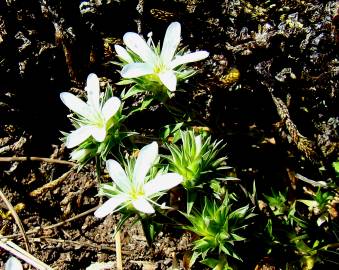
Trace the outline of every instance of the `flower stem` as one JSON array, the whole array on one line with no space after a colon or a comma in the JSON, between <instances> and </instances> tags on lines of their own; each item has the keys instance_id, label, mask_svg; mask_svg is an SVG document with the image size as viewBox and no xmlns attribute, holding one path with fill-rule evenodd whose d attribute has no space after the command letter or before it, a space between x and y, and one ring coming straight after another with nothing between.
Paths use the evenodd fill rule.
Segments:
<instances>
[{"instance_id":1,"label":"flower stem","mask_svg":"<svg viewBox=\"0 0 339 270\"><path fill-rule=\"evenodd\" d=\"M154 230L153 223L152 225L147 217L141 217L140 222L141 222L143 231L147 242L148 246L151 246L154 239Z\"/></svg>"},{"instance_id":2,"label":"flower stem","mask_svg":"<svg viewBox=\"0 0 339 270\"><path fill-rule=\"evenodd\" d=\"M123 270L122 264L122 260L121 245L121 237L120 230L119 230L115 232L115 237L114 235L115 240L116 254L117 270Z\"/></svg>"},{"instance_id":3,"label":"flower stem","mask_svg":"<svg viewBox=\"0 0 339 270\"><path fill-rule=\"evenodd\" d=\"M96 176L98 185L100 185L101 181L100 182L101 172L101 162L102 164L100 156L96 156L95 158L96 166Z\"/></svg>"}]
</instances>

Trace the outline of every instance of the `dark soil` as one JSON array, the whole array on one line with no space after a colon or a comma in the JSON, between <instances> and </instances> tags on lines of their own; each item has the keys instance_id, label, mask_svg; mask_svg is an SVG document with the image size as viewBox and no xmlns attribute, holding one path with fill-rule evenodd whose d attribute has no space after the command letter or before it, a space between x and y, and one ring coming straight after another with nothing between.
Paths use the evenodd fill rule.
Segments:
<instances>
[{"instance_id":1,"label":"dark soil","mask_svg":"<svg viewBox=\"0 0 339 270\"><path fill-rule=\"evenodd\" d=\"M244 186L251 188L254 179L260 192L264 193L273 187L294 186L294 173L305 175L311 179L324 180L334 176L332 162L338 159L338 136L339 116L338 112L339 30L338 8L336 1L241 1L175 0L107 1L16 0L0 2L0 157L47 157L63 160L69 160L69 152L60 141L61 131L71 130L66 116L69 112L59 99L59 94L65 90L82 95L85 79L90 72L95 72L104 84L111 83L117 96L123 90L114 84L120 79L117 67L111 63L116 60L113 44L122 44L122 35L128 31L140 32L145 35L152 30L154 41L162 40L166 27L174 20L182 24L182 44L192 50L203 49L211 52L208 60L195 64L198 74L183 85L186 92L177 94L172 105L183 109L191 119L190 125L209 127L214 138L224 140L227 144L228 162ZM58 226L49 226L76 216L97 206L99 201L93 164L86 165L80 172L71 171L60 184L35 195L36 190L70 170L70 165L31 161L0 162L0 187L12 205L25 204L17 211L27 233L32 254L55 269L85 269L94 262L115 262L113 231L120 215L114 215L98 221L92 212ZM176 261L183 270L190 250L191 235L182 231L164 230L151 247L148 246L139 224L130 220L122 231L122 242L124 269L169 269ZM127 124L131 130L155 136L160 128L175 121L158 106L129 119ZM3 216L0 220L0 235L11 235L14 242L24 247L23 239L14 220ZM243 269L252 269L262 260L261 251L257 250ZM11 254L0 249L0 268ZM7 212L5 205L0 203L3 213ZM197 263L196 269L206 269ZM264 29L265 22L271 25Z\"/></svg>"}]
</instances>

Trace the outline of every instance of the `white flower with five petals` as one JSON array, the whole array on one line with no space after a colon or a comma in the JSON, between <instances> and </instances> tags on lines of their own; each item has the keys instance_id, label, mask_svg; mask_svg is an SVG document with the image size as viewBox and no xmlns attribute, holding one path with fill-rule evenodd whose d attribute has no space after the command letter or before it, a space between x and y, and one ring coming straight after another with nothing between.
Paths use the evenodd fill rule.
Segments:
<instances>
[{"instance_id":1,"label":"white flower with five petals","mask_svg":"<svg viewBox=\"0 0 339 270\"><path fill-rule=\"evenodd\" d=\"M66 147L72 148L82 143L91 136L98 142L102 142L105 140L108 130L112 127L113 123L112 119L119 109L122 102L116 97L111 97L105 102L100 102L100 86L98 77L92 73L87 77L87 84L85 88L87 92L87 103L81 100L81 99L70 93L66 92L61 93L60 97L63 103L71 110L76 113L80 118L75 120L79 127L68 135L66 141Z\"/></svg>"},{"instance_id":2,"label":"white flower with five petals","mask_svg":"<svg viewBox=\"0 0 339 270\"><path fill-rule=\"evenodd\" d=\"M176 90L177 81L176 68L184 64L201 60L206 58L210 54L206 51L198 51L181 55L176 55L177 48L180 42L181 26L179 22L173 22L168 27L165 35L160 55L154 45L147 43L139 34L132 32L128 32L124 35L123 39L128 49L140 57L143 62L134 62L126 49L118 45L115 46L118 57L127 63L121 71L121 76L128 79L141 77L147 75L155 75L166 88L172 92Z\"/></svg>"},{"instance_id":3,"label":"white flower with five petals","mask_svg":"<svg viewBox=\"0 0 339 270\"><path fill-rule=\"evenodd\" d=\"M155 212L152 204L157 204L154 199L162 194L162 192L170 189L180 184L183 180L182 176L176 173L171 173L159 174L153 179L147 181L147 174L158 156L158 144L154 142L143 147L140 151L134 167L133 175L129 178L119 163L114 160L108 160L106 163L107 169L115 184L114 194L110 194L111 198L108 200L95 211L94 215L99 218L102 218L123 208L132 206L133 208L142 213L151 214Z\"/></svg>"}]
</instances>

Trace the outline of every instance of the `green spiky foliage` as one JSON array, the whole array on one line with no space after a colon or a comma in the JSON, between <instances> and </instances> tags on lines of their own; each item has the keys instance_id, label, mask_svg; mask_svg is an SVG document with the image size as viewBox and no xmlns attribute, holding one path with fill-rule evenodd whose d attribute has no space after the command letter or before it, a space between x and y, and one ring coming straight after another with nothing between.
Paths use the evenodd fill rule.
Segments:
<instances>
[{"instance_id":1,"label":"green spiky foliage","mask_svg":"<svg viewBox=\"0 0 339 270\"><path fill-rule=\"evenodd\" d=\"M203 263L214 268L218 266L223 265L222 269L226 269L228 258L234 258L241 261L243 260L236 251L236 243L246 241L245 237L241 236L241 232L250 224L250 219L254 216L253 209L247 205L233 210L233 207L230 201L231 197L227 195L222 203L219 203L213 200L210 200L205 197L203 209L201 212L193 210L191 214L186 214L187 219L191 222L191 226L185 226L184 228L196 234L200 238L193 242L193 250L194 252L190 262L192 266L197 258L201 257Z\"/></svg>"},{"instance_id":2,"label":"green spiky foliage","mask_svg":"<svg viewBox=\"0 0 339 270\"><path fill-rule=\"evenodd\" d=\"M221 141L212 141L211 135L204 139L201 135L195 135L193 130L186 131L181 131L180 136L182 144L179 146L175 144L166 144L171 153L171 156L167 156L170 166L170 170L174 171L182 175L184 178L183 186L188 190L203 186L208 181L205 179L210 179L212 178L206 175L210 173L215 173L224 169L227 169L231 167L226 166L226 161L227 157L217 157L225 146ZM223 180L227 180L227 178L219 178Z\"/></svg>"}]
</instances>

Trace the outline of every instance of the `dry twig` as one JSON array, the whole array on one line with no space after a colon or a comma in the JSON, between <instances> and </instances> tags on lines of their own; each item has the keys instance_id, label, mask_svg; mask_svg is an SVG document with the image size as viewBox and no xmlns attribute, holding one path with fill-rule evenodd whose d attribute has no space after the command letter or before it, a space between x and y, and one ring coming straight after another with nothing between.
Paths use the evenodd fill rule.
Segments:
<instances>
[{"instance_id":1,"label":"dry twig","mask_svg":"<svg viewBox=\"0 0 339 270\"><path fill-rule=\"evenodd\" d=\"M3 200L10 212L19 228L20 231L23 237L25 243L26 249L29 253L30 252L30 248L28 242L27 236L24 229L20 219L11 203L9 202L4 194L0 188L0 196L2 200Z\"/></svg>"},{"instance_id":2,"label":"dry twig","mask_svg":"<svg viewBox=\"0 0 339 270\"><path fill-rule=\"evenodd\" d=\"M122 264L121 241L121 234L119 229L115 234L115 238L116 252L116 258L117 266L117 270L123 270Z\"/></svg>"},{"instance_id":3,"label":"dry twig","mask_svg":"<svg viewBox=\"0 0 339 270\"><path fill-rule=\"evenodd\" d=\"M42 270L53 270L53 269L41 261L36 258L32 255L18 246L14 243L13 242L0 239L0 247L6 250L17 257L23 260L29 264L37 269Z\"/></svg>"},{"instance_id":4,"label":"dry twig","mask_svg":"<svg viewBox=\"0 0 339 270\"><path fill-rule=\"evenodd\" d=\"M55 224L50 225L43 227L37 227L32 230L27 231L26 234L26 235L30 235L38 232L42 230L49 230L63 225L68 223L69 222L76 220L89 214L95 211L99 206L95 206L97 207L92 208L77 215L73 217L67 219L63 221L59 222ZM1 238L12 239L16 237L21 236L21 234L11 234L13 235L1 236Z\"/></svg>"},{"instance_id":5,"label":"dry twig","mask_svg":"<svg viewBox=\"0 0 339 270\"><path fill-rule=\"evenodd\" d=\"M49 158L39 157L0 157L0 162L5 162L24 161L38 161L51 163L67 165L71 166L75 166L76 164L76 163L69 161L62 160Z\"/></svg>"},{"instance_id":6,"label":"dry twig","mask_svg":"<svg viewBox=\"0 0 339 270\"><path fill-rule=\"evenodd\" d=\"M279 98L275 96L271 93L272 98L277 109L277 111L281 119L285 124L286 128L290 135L293 142L302 153L310 160L316 163L318 159L318 155L316 151L316 147L315 143L307 138L301 134L294 123L291 119L290 116L289 111L285 103Z\"/></svg>"},{"instance_id":7,"label":"dry twig","mask_svg":"<svg viewBox=\"0 0 339 270\"><path fill-rule=\"evenodd\" d=\"M45 194L48 190L51 190L55 188L61 184L66 178L69 174L77 168L77 166L73 166L70 170L65 173L58 178L50 182L49 182L42 186L36 189L29 193L30 196L33 197L37 197L41 195L41 194Z\"/></svg>"},{"instance_id":8,"label":"dry twig","mask_svg":"<svg viewBox=\"0 0 339 270\"><path fill-rule=\"evenodd\" d=\"M58 239L47 237L40 237L36 238L29 238L29 241L34 242L40 242L45 241L51 243L57 243L57 244L61 243L61 244L77 246L88 247L99 251L102 250L106 250L111 252L115 252L116 250L112 245L108 245L98 244L92 242L84 241L68 240L62 239ZM122 251L122 254L131 255L131 252L129 251Z\"/></svg>"}]
</instances>

